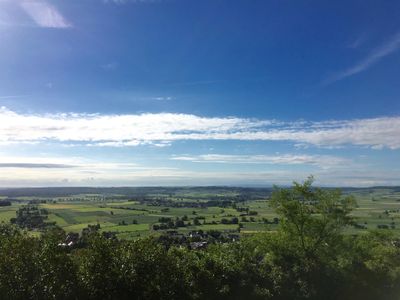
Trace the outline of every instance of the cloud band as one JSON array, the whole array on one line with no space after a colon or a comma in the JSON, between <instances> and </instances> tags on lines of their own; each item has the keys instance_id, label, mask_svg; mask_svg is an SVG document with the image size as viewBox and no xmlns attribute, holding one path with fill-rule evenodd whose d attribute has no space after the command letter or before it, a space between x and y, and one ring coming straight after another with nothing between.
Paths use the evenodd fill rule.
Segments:
<instances>
[{"instance_id":1,"label":"cloud band","mask_svg":"<svg viewBox=\"0 0 400 300\"><path fill-rule=\"evenodd\" d=\"M181 140L205 140L288 141L298 144L314 145L320 147L336 147L351 145L378 149L383 148L400 149L400 117L385 117L365 119L325 121L321 122L281 122L274 120L262 120L233 117L204 117L188 114L177 114L171 113L116 115L86 114L59 114L29 115L16 113L3 107L0 111L0 144L55 142L91 146L135 146L149 144L164 146L174 141Z\"/></svg>"}]
</instances>

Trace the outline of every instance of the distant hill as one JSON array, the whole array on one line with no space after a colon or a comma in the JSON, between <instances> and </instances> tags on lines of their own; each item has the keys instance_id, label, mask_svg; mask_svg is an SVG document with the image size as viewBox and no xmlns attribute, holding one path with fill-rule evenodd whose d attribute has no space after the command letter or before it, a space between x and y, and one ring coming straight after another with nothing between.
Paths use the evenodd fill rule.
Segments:
<instances>
[{"instance_id":1,"label":"distant hill","mask_svg":"<svg viewBox=\"0 0 400 300\"><path fill-rule=\"evenodd\" d=\"M210 186L208 187L53 187L31 188L14 188L0 189L0 196L15 197L22 197L26 196L39 197L66 197L81 194L98 194L107 196L108 195L120 195L130 197L144 196L150 194L169 194L174 195L197 194L207 194L211 195L222 194L241 194L265 196L270 194L273 188L255 188Z\"/></svg>"},{"instance_id":2,"label":"distant hill","mask_svg":"<svg viewBox=\"0 0 400 300\"><path fill-rule=\"evenodd\" d=\"M185 196L194 195L206 197L208 195L226 195L233 194L238 195L245 194L248 196L257 198L264 197L270 194L273 188L251 187L240 187L212 186L198 187L194 186L180 187L165 187L159 186L161 187L51 187L29 188L10 188L0 189L0 196L13 197L22 197L26 196L37 197L66 197L81 194L94 194L108 196L113 195L117 195L129 197L142 197L148 195L154 195L158 194L163 195L187 195ZM347 187L341 188L343 192L347 193L358 192L368 193L377 189L388 189L394 192L400 192L400 187L396 186L388 187L380 186L378 187L356 188Z\"/></svg>"}]
</instances>

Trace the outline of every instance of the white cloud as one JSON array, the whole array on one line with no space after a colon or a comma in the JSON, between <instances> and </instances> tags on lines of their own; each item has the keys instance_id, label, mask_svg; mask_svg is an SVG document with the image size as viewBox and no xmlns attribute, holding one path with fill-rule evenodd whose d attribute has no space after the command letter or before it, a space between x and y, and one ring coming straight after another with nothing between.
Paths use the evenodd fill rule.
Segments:
<instances>
[{"instance_id":1,"label":"white cloud","mask_svg":"<svg viewBox=\"0 0 400 300\"><path fill-rule=\"evenodd\" d=\"M192 155L174 156L169 159L174 160L189 161L199 163L217 163L240 164L266 164L289 165L314 165L323 168L327 168L341 166L348 166L351 162L350 160L339 157L327 155L303 155L305 154L298 155L294 154L272 155L233 155L211 154L207 154L203 155L198 155L190 156Z\"/></svg>"},{"instance_id":2,"label":"white cloud","mask_svg":"<svg viewBox=\"0 0 400 300\"><path fill-rule=\"evenodd\" d=\"M5 168L74 168L77 170L89 170L96 171L103 170L107 171L112 170L141 170L144 168L134 163L122 162L103 162L81 157L58 157L50 156L47 154L39 156L12 156L4 154L1 154L0 159L0 167Z\"/></svg>"},{"instance_id":3,"label":"white cloud","mask_svg":"<svg viewBox=\"0 0 400 300\"><path fill-rule=\"evenodd\" d=\"M47 169L60 168L72 168L75 166L71 165L60 164L44 163L0 163L0 168L23 168L27 169L36 168L36 169L41 168Z\"/></svg>"},{"instance_id":4,"label":"white cloud","mask_svg":"<svg viewBox=\"0 0 400 300\"><path fill-rule=\"evenodd\" d=\"M195 171L168 167L139 165L134 162L110 162L78 157L72 157L50 156L46 153L36 156L25 157L21 156L10 156L0 152L0 166L3 165L3 170L0 174L0 187L21 186L101 186L186 185L254 185L289 184L294 180L300 181L310 175L310 170L291 168L287 170L268 168L264 171L243 171L239 168L228 172L218 170L206 171ZM244 156L224 155L223 159L242 162L265 161L275 164L287 163L292 164L327 164L332 167L316 169L312 173L317 180L316 185L341 186L400 185L400 171L395 169L391 170L380 170L372 166L351 163L342 158L330 156L306 155ZM199 156L201 159L213 161L219 160L223 157ZM334 164L339 164L339 168L332 168ZM187 156L187 160L195 158Z\"/></svg>"},{"instance_id":5,"label":"white cloud","mask_svg":"<svg viewBox=\"0 0 400 300\"><path fill-rule=\"evenodd\" d=\"M398 33L389 40L384 44L372 51L368 56L358 63L344 71L340 72L329 78L323 84L330 84L336 81L338 81L361 72L367 69L378 62L383 58L400 49L400 33Z\"/></svg>"},{"instance_id":6,"label":"white cloud","mask_svg":"<svg viewBox=\"0 0 400 300\"><path fill-rule=\"evenodd\" d=\"M157 97L152 97L151 100L162 101L169 101L174 99L173 97L169 96L161 96Z\"/></svg>"},{"instance_id":7,"label":"white cloud","mask_svg":"<svg viewBox=\"0 0 400 300\"><path fill-rule=\"evenodd\" d=\"M67 144L116 147L146 145L150 144L166 146L177 140L207 140L288 141L298 144L305 144L323 147L336 147L350 145L369 147L376 149L385 148L400 149L400 117L385 117L365 119L325 121L321 122L281 122L274 120L262 120L233 117L204 117L188 114L160 113L154 114L149 113L120 115L82 114L46 114L40 115L16 113L3 107L0 111L0 144L57 142Z\"/></svg>"},{"instance_id":8,"label":"white cloud","mask_svg":"<svg viewBox=\"0 0 400 300\"><path fill-rule=\"evenodd\" d=\"M293 180L300 181L304 180L310 173L305 171L285 170L278 170L259 172L209 172L177 170L165 168L149 168L125 170L110 169L98 170L77 170L76 168L54 169L16 169L12 172L0 173L0 187L23 186L149 186L216 185L235 185L239 186L248 185L256 186L261 185L266 186L274 184L289 185ZM386 185L399 185L400 172L396 171L354 170L333 171L322 170L313 173L316 179L316 185L329 186L363 186Z\"/></svg>"},{"instance_id":9,"label":"white cloud","mask_svg":"<svg viewBox=\"0 0 400 300\"><path fill-rule=\"evenodd\" d=\"M26 0L24 1L20 1L20 6L30 17L38 26L48 28L69 28L73 26L68 22L58 10L57 8L50 4L45 1L37 0L39 1L31 0Z\"/></svg>"}]
</instances>

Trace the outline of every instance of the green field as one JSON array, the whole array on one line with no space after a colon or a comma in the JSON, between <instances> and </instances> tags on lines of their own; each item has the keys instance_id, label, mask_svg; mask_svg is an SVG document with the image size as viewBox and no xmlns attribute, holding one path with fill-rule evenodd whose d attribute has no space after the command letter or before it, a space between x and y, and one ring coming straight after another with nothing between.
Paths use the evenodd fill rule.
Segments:
<instances>
[{"instance_id":1,"label":"green field","mask_svg":"<svg viewBox=\"0 0 400 300\"><path fill-rule=\"evenodd\" d=\"M17 209L33 200L39 201L38 207L48 210L48 222L54 222L68 232L79 232L89 225L99 224L102 231L114 232L118 238L131 239L152 234L158 235L166 230L153 230L153 224L160 224L160 218L169 218L174 221L178 218L185 218L184 226L172 229L181 233L201 230L205 231L216 230L224 232L239 232L244 235L262 231L274 230L278 225L273 222L277 216L269 206L268 200L271 190L255 191L248 189L240 192L233 188L204 188L200 191L196 188L167 188L151 190L145 192L141 191L139 195L80 193L66 196L26 195L13 197L11 206L0 207L0 222L7 222L16 215ZM354 195L358 205L353 214L356 225L347 228L348 234L356 234L380 227L385 227L400 235L400 192L398 188L370 188L368 189L354 189L344 190L344 193ZM220 205L224 201L232 201L235 205ZM229 224L233 218L238 218L238 222L234 224ZM213 201L223 201L213 206ZM3 200L8 198L0 193ZM195 218L199 221L196 225ZM246 210L253 214L248 214Z\"/></svg>"}]
</instances>

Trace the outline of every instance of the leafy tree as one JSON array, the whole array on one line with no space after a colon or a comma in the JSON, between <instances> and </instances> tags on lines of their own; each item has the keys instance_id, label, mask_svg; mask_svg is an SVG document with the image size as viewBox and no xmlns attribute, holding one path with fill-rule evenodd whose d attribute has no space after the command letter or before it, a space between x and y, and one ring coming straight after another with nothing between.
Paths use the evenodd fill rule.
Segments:
<instances>
[{"instance_id":1,"label":"leafy tree","mask_svg":"<svg viewBox=\"0 0 400 300\"><path fill-rule=\"evenodd\" d=\"M341 288L342 295L339 296L343 299L397 299L400 294L400 240L396 237L388 230L377 230L372 231L367 234L358 236L354 238L347 236L346 256L343 257L347 263L343 267L342 271L345 278L345 283Z\"/></svg>"},{"instance_id":2,"label":"leafy tree","mask_svg":"<svg viewBox=\"0 0 400 300\"><path fill-rule=\"evenodd\" d=\"M266 232L248 237L242 237L240 241L229 243L221 232L209 231L207 247L200 250L189 250L189 243L199 241L205 236L200 230L198 240L189 240L184 237L176 241L171 235L166 238L147 238L130 241L120 241L107 234L99 234L100 225L90 225L82 231L81 241L77 246L67 247L65 231L55 228L46 231L39 237L32 237L16 226L0 224L0 299L250 299L361 299L373 299L396 300L400 294L400 239L388 230L381 229L357 236L342 234L343 229L353 222L350 214L355 205L354 198L343 196L338 190L312 188L313 179L309 178L302 184L295 183L290 189L275 189L271 202L279 216L280 224L276 232ZM164 223L154 224L154 228L167 229L171 220ZM232 223L232 219L225 219L227 223ZM194 222L200 218L196 216Z\"/></svg>"},{"instance_id":3,"label":"leafy tree","mask_svg":"<svg viewBox=\"0 0 400 300\"><path fill-rule=\"evenodd\" d=\"M350 214L355 205L354 199L348 196L344 197L339 190L331 190L312 187L313 178L309 177L303 184L295 183L291 189L281 189L275 188L271 198L271 205L279 215L280 227L277 234L269 240L269 251L273 253L269 258L270 267L276 275L272 278L277 281L274 292L284 298L319 299L323 294L326 299L334 299L338 296L332 291L339 292L339 286L344 284L341 274L341 267L338 263L345 248L342 233L343 229L353 222Z\"/></svg>"},{"instance_id":4,"label":"leafy tree","mask_svg":"<svg viewBox=\"0 0 400 300\"><path fill-rule=\"evenodd\" d=\"M113 294L116 294L118 287L118 277L120 270L116 248L116 243L112 240L103 238L97 233L92 233L88 239L88 246L77 254L75 258L79 268L77 272L80 279L80 283L85 291L85 298L96 299L111 299Z\"/></svg>"},{"instance_id":5,"label":"leafy tree","mask_svg":"<svg viewBox=\"0 0 400 300\"><path fill-rule=\"evenodd\" d=\"M118 286L118 290L114 296L120 296L116 298L137 299L190 299L189 294L189 289L185 284L184 275L179 267L180 265L175 256L170 254L167 249L153 239L144 239L139 241L127 242L122 242L119 247L117 252L119 269Z\"/></svg>"},{"instance_id":6,"label":"leafy tree","mask_svg":"<svg viewBox=\"0 0 400 300\"><path fill-rule=\"evenodd\" d=\"M294 186L290 189L281 189L275 188L271 198L271 206L275 209L279 216L281 221L281 229L283 233L288 235L291 241L299 245L300 250L307 256L315 255L319 249L328 247L333 245L337 240L345 226L352 224L352 218L350 215L356 204L355 199L351 196L347 196L343 197L340 190L331 190L316 188L312 188L313 177L309 177L302 185L294 181Z\"/></svg>"},{"instance_id":7,"label":"leafy tree","mask_svg":"<svg viewBox=\"0 0 400 300\"><path fill-rule=\"evenodd\" d=\"M36 293L35 298L44 299L71 299L76 298L79 294L77 271L76 265L74 263L68 249L59 246L66 239L66 235L64 231L57 228L46 231L38 242L38 250L36 259L37 277L35 284Z\"/></svg>"},{"instance_id":8,"label":"leafy tree","mask_svg":"<svg viewBox=\"0 0 400 300\"><path fill-rule=\"evenodd\" d=\"M37 270L35 267L36 256L38 245L37 241L23 232L12 226L2 224L0 227L0 299L26 299L33 298L35 294L32 283L36 281Z\"/></svg>"}]
</instances>

